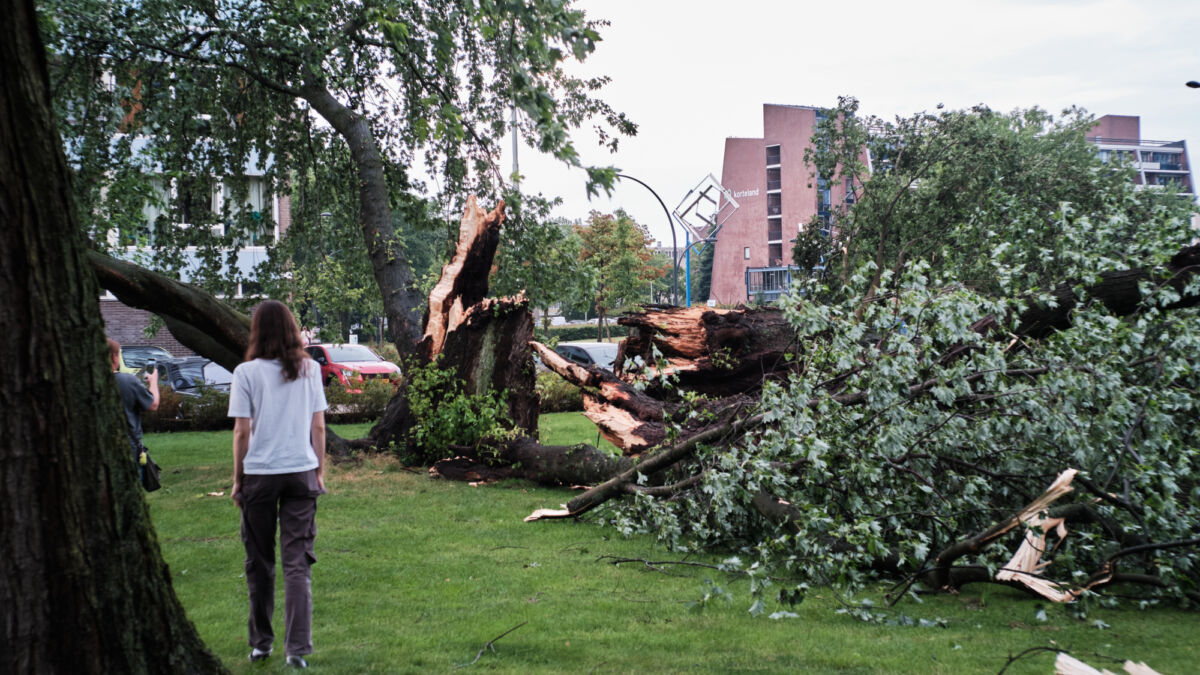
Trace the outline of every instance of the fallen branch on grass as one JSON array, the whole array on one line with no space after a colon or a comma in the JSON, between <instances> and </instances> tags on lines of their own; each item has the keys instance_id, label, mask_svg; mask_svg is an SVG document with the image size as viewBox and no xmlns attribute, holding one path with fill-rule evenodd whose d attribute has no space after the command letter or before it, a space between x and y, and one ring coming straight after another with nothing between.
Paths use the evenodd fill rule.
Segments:
<instances>
[{"instance_id":1,"label":"fallen branch on grass","mask_svg":"<svg viewBox=\"0 0 1200 675\"><path fill-rule=\"evenodd\" d=\"M529 623L525 621L505 631L487 642L478 652L475 658L472 662L465 664L460 664L456 669L473 665L478 662L485 651L490 650L495 654L494 644L502 638Z\"/></svg>"},{"instance_id":2,"label":"fallen branch on grass","mask_svg":"<svg viewBox=\"0 0 1200 675\"><path fill-rule=\"evenodd\" d=\"M764 416L760 414L749 418L740 419L728 424L708 429L653 455L631 468L571 500L563 510L539 509L523 520L530 522L542 519L574 517L626 492L626 485L636 484L638 475L648 476L669 468L693 452L699 444L713 442L728 434L740 434L762 422Z\"/></svg>"}]
</instances>

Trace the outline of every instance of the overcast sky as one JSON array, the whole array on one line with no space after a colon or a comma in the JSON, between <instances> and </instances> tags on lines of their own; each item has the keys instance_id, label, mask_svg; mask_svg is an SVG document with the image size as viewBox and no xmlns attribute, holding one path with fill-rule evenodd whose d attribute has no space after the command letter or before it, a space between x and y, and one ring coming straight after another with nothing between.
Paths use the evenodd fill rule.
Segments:
<instances>
[{"instance_id":1,"label":"overcast sky","mask_svg":"<svg viewBox=\"0 0 1200 675\"><path fill-rule=\"evenodd\" d=\"M584 0L578 4L592 17L610 20L595 54L579 69L582 74L611 76L602 97L639 125L638 135L624 140L615 156L597 149L594 138L582 132L575 138L585 162L614 165L651 185L671 209L709 172L720 179L724 138L762 136L762 103L834 106L839 95L857 96L864 112L890 118L936 107L961 108L981 103L1002 111L1038 106L1055 113L1073 104L1096 114L1140 115L1143 139L1187 140L1193 163L1200 148L1200 91L1184 87L1187 80L1200 80L1200 0L947 0L822 2L747 0ZM593 209L607 212L623 207L669 244L666 215L646 189L626 180L609 199L586 200L583 172L568 170L523 145L519 159L526 190L564 198L558 215L580 219ZM511 158L505 155L503 168L511 169Z\"/></svg>"}]
</instances>

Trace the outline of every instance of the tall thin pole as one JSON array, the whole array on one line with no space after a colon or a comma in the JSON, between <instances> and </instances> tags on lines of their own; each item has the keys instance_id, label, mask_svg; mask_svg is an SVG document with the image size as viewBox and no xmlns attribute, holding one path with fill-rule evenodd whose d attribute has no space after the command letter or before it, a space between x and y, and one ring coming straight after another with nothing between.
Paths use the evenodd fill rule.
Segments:
<instances>
[{"instance_id":1,"label":"tall thin pole","mask_svg":"<svg viewBox=\"0 0 1200 675\"><path fill-rule=\"evenodd\" d=\"M690 234L685 228L685 279L686 307L691 307L691 290L690 267L690 253L691 249Z\"/></svg>"},{"instance_id":2,"label":"tall thin pole","mask_svg":"<svg viewBox=\"0 0 1200 675\"><path fill-rule=\"evenodd\" d=\"M667 217L671 231L672 241L672 263L673 267L672 290L672 305L678 305L678 250L675 229L675 222L670 212L661 198L648 184L632 176L619 173L615 174L620 178L627 178L640 184L648 190L649 190L659 203Z\"/></svg>"},{"instance_id":3,"label":"tall thin pole","mask_svg":"<svg viewBox=\"0 0 1200 675\"><path fill-rule=\"evenodd\" d=\"M516 188L519 184L518 144L517 113L515 103L511 108L512 147L512 152L513 170L512 168L514 187Z\"/></svg>"}]
</instances>

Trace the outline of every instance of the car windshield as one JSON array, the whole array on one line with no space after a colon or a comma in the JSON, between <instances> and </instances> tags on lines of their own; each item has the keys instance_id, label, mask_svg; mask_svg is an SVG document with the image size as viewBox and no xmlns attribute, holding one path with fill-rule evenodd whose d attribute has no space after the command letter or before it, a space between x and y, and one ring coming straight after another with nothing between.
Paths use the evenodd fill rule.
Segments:
<instances>
[{"instance_id":1,"label":"car windshield","mask_svg":"<svg viewBox=\"0 0 1200 675\"><path fill-rule=\"evenodd\" d=\"M121 353L122 359L126 367L133 368L139 368L145 366L148 358L154 358L160 362L172 358L171 354L162 348L149 346L127 346L122 348Z\"/></svg>"},{"instance_id":2,"label":"car windshield","mask_svg":"<svg viewBox=\"0 0 1200 675\"><path fill-rule=\"evenodd\" d=\"M203 368L203 375L206 383L214 385L221 385L230 384L232 380L232 373L228 370L219 364L214 362L207 362Z\"/></svg>"},{"instance_id":3,"label":"car windshield","mask_svg":"<svg viewBox=\"0 0 1200 675\"><path fill-rule=\"evenodd\" d=\"M591 356L593 361L598 365L607 368L611 367L617 356L617 344L604 344L585 347L584 350Z\"/></svg>"},{"instance_id":4,"label":"car windshield","mask_svg":"<svg viewBox=\"0 0 1200 675\"><path fill-rule=\"evenodd\" d=\"M203 382L203 367L205 362L200 360L186 361L177 363L178 374L175 378L176 384L189 387L196 386Z\"/></svg>"},{"instance_id":5,"label":"car windshield","mask_svg":"<svg viewBox=\"0 0 1200 675\"><path fill-rule=\"evenodd\" d=\"M328 351L331 362L337 363L348 362L375 362L382 361L382 358L377 355L368 348L361 345L342 345L340 346L331 346L325 347Z\"/></svg>"}]
</instances>

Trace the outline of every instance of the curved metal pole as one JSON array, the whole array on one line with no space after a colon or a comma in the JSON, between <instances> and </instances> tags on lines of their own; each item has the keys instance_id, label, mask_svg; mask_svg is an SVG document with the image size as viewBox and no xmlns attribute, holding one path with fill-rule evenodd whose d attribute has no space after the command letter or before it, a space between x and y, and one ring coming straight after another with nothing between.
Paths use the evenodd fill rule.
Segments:
<instances>
[{"instance_id":1,"label":"curved metal pole","mask_svg":"<svg viewBox=\"0 0 1200 675\"><path fill-rule=\"evenodd\" d=\"M692 243L689 236L689 242L685 247L684 253L679 257L686 257L688 270L685 290L687 295L687 306L691 307L691 290L690 267L690 253L693 248L705 244L713 244L717 241L715 237L711 237L706 239L699 239ZM678 260L676 260L676 265L678 264Z\"/></svg>"},{"instance_id":2,"label":"curved metal pole","mask_svg":"<svg viewBox=\"0 0 1200 675\"><path fill-rule=\"evenodd\" d=\"M634 181L649 190L653 196L657 199L667 217L671 229L673 256L672 254L673 268L672 293L672 305L678 305L678 250L676 237L674 220L662 199L648 184L632 176L620 173L616 173L617 178L627 178Z\"/></svg>"}]
</instances>

